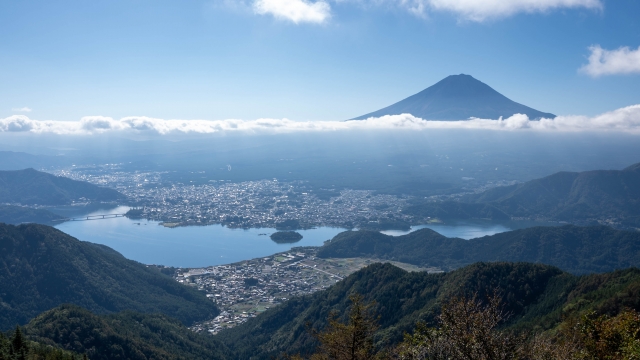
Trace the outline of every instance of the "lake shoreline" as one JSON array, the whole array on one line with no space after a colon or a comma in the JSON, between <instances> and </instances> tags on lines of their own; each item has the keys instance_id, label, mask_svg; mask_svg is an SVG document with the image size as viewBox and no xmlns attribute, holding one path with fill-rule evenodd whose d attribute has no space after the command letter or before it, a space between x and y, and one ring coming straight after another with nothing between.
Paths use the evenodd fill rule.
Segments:
<instances>
[{"instance_id":1,"label":"lake shoreline","mask_svg":"<svg viewBox=\"0 0 640 360\"><path fill-rule=\"evenodd\" d=\"M308 246L322 246L326 240L330 240L340 233L350 229L324 226L298 231L303 237L299 242L277 244L268 237L279 230L275 228L230 228L222 224L172 227L160 226L160 222L143 219L134 220L124 217L107 219L65 222L54 227L78 239L108 246L130 259L146 264L158 264L174 267L188 267L192 268L233 263L249 259L258 258L289 250L293 247ZM415 225L404 231L382 231L389 235L398 236L423 228L429 228L445 236L469 239L541 224L509 224L505 225L488 222L449 222L445 223ZM129 207L115 207L107 210L114 213L125 213ZM103 213L106 209L91 209L94 211L77 216L89 216Z\"/></svg>"}]
</instances>

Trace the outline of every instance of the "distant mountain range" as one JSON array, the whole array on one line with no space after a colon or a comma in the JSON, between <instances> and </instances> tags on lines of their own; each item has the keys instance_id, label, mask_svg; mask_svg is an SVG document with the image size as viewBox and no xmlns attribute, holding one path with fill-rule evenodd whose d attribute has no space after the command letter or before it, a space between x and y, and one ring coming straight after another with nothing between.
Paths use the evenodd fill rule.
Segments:
<instances>
[{"instance_id":1,"label":"distant mountain range","mask_svg":"<svg viewBox=\"0 0 640 360\"><path fill-rule=\"evenodd\" d=\"M24 205L66 205L75 201L86 202L108 202L121 201L127 199L124 195L115 190L94 185L87 182L73 180L68 178L56 176L29 168L29 169L10 171L0 171L0 203L18 203Z\"/></svg>"},{"instance_id":2,"label":"distant mountain range","mask_svg":"<svg viewBox=\"0 0 640 360\"><path fill-rule=\"evenodd\" d=\"M449 76L428 88L414 95L382 109L355 118L352 120L361 120L373 117L379 117L387 115L397 115L407 113L426 120L466 120L470 118L497 119L501 117L506 118L518 113L527 115L529 119L556 118L554 114L542 112L510 100L489 86L469 75L461 74Z\"/></svg>"},{"instance_id":3,"label":"distant mountain range","mask_svg":"<svg viewBox=\"0 0 640 360\"><path fill-rule=\"evenodd\" d=\"M493 188L482 193L464 196L459 201L429 202L409 206L403 210L405 213L420 217L438 217L446 219L458 219L481 218L499 220L514 218L523 218L588 223L604 222L621 227L640 227L640 162L621 170L601 170L581 172L561 172L542 178L510 186Z\"/></svg>"},{"instance_id":4,"label":"distant mountain range","mask_svg":"<svg viewBox=\"0 0 640 360\"><path fill-rule=\"evenodd\" d=\"M43 311L65 303L76 304L99 314L128 310L149 313L161 313L174 317L188 325L193 322L212 318L218 314L218 309L203 293L179 283L155 269L125 258L117 252L105 246L80 241L52 227L32 224L16 226L0 224L0 330L5 331L18 324L24 324Z\"/></svg>"}]
</instances>

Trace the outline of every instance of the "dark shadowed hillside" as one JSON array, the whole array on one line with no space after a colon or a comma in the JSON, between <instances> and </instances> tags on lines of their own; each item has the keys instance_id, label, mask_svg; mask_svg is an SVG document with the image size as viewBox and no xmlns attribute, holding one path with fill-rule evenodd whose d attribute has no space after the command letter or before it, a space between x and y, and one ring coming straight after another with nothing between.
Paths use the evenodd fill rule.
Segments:
<instances>
[{"instance_id":1,"label":"dark shadowed hillside","mask_svg":"<svg viewBox=\"0 0 640 360\"><path fill-rule=\"evenodd\" d=\"M460 202L435 202L414 205L403 209L405 213L421 216L433 216L451 219L486 218L497 219L510 218L527 218L577 222L609 222L623 226L640 226L640 164L635 164L623 170L604 170L580 172L561 172L542 178L515 185L495 188L482 193L463 197Z\"/></svg>"},{"instance_id":2,"label":"dark shadowed hillside","mask_svg":"<svg viewBox=\"0 0 640 360\"><path fill-rule=\"evenodd\" d=\"M63 305L46 312L33 319L25 328L26 335L42 343L55 345L78 353L87 354L90 359L95 360L125 359L138 360L156 359L160 360L181 359L232 359L225 352L225 347L210 336L194 333L178 321L161 314L141 314L128 311L115 314L99 316L74 305Z\"/></svg>"},{"instance_id":3,"label":"dark shadowed hillside","mask_svg":"<svg viewBox=\"0 0 640 360\"><path fill-rule=\"evenodd\" d=\"M630 269L607 274L576 277L551 266L520 263L478 263L452 272L443 274L409 273L388 264L374 264L355 273L328 289L309 296L294 298L235 328L221 332L215 337L231 348L237 359L267 359L285 352L291 354L312 352L317 344L309 334L307 327L323 329L330 311L334 310L341 314L347 314L349 306L348 295L354 293L362 294L366 302L375 301L374 309L379 316L379 329L376 336L377 347L384 347L400 342L403 332L411 332L418 320L433 325L442 302L457 294L477 292L481 298L490 295L497 289L505 305L504 310L513 315L505 326L512 328L547 329L555 327L563 318L588 310L614 314L624 307L640 308L640 269Z\"/></svg>"},{"instance_id":4,"label":"dark shadowed hillside","mask_svg":"<svg viewBox=\"0 0 640 360\"><path fill-rule=\"evenodd\" d=\"M32 223L51 224L64 218L63 216L56 214L44 209L35 209L27 207L8 205L0 205L0 222L10 224Z\"/></svg>"},{"instance_id":5,"label":"dark shadowed hillside","mask_svg":"<svg viewBox=\"0 0 640 360\"><path fill-rule=\"evenodd\" d=\"M55 345L44 344L33 341L26 337L22 329L16 328L6 335L0 332L0 359L5 360L83 360L84 355L64 350Z\"/></svg>"},{"instance_id":6,"label":"dark shadowed hillside","mask_svg":"<svg viewBox=\"0 0 640 360\"><path fill-rule=\"evenodd\" d=\"M0 203L17 203L25 205L65 205L75 201L87 202L85 201L105 202L122 201L126 197L115 190L97 186L89 183L56 176L46 173L37 171L33 169L24 169L26 170L6 171L0 171Z\"/></svg>"},{"instance_id":7,"label":"dark shadowed hillside","mask_svg":"<svg viewBox=\"0 0 640 360\"><path fill-rule=\"evenodd\" d=\"M511 100L496 91L489 86L469 75L460 74L449 76L430 87L401 101L380 110L357 117L356 120L387 115L411 114L416 117L428 120L466 120L472 117L487 119L497 119L501 117L509 117L515 114L526 114L530 119L547 118L556 118L553 114L541 112Z\"/></svg>"},{"instance_id":8,"label":"dark shadowed hillside","mask_svg":"<svg viewBox=\"0 0 640 360\"><path fill-rule=\"evenodd\" d=\"M213 317L218 313L217 307L200 292L178 283L173 279L141 264L127 259L108 247L80 241L54 228L42 225L24 225L16 226L0 224L0 328L5 330L17 324L24 324L39 313L64 303L76 304L97 313L107 313L125 310L160 313L174 317L186 324Z\"/></svg>"},{"instance_id":9,"label":"dark shadowed hillside","mask_svg":"<svg viewBox=\"0 0 640 360\"><path fill-rule=\"evenodd\" d=\"M469 240L445 237L429 229L423 229L404 235L396 237L369 231L351 231L340 233L318 250L318 257L371 257L405 262L422 266L436 266L447 270L461 267L479 261L520 261L552 265L575 274L612 271L640 265L640 231L622 231L603 226L583 227L568 225L560 227L538 227L516 230Z\"/></svg>"}]
</instances>

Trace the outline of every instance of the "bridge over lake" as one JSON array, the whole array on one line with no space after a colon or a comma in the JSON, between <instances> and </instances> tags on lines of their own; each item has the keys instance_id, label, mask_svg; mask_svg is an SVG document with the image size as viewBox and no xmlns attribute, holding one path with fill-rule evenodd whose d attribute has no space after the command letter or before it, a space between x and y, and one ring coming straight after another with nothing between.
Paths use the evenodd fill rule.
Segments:
<instances>
[{"instance_id":1,"label":"bridge over lake","mask_svg":"<svg viewBox=\"0 0 640 360\"><path fill-rule=\"evenodd\" d=\"M125 217L125 213L114 213L110 214L98 214L90 215L79 217L75 217L63 218L56 221L84 221L95 220L110 219L114 218Z\"/></svg>"}]
</instances>

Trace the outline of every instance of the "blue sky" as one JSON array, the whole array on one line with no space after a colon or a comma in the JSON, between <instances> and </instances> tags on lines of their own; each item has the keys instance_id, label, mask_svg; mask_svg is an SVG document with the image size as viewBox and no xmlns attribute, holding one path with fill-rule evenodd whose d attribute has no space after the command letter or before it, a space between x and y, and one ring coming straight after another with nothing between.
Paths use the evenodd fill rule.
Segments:
<instances>
[{"instance_id":1,"label":"blue sky","mask_svg":"<svg viewBox=\"0 0 640 360\"><path fill-rule=\"evenodd\" d=\"M640 103L640 39L640 2L633 0L484 0L328 0L324 3L304 0L186 0L32 1L0 1L0 118L21 114L40 120L77 120L85 116L146 116L167 119L225 119L288 118L294 120L341 120L379 109L421 90L451 74L468 73L514 100L543 111L564 115L593 115ZM598 66L580 70L588 61L597 44L604 54Z\"/></svg>"}]
</instances>

